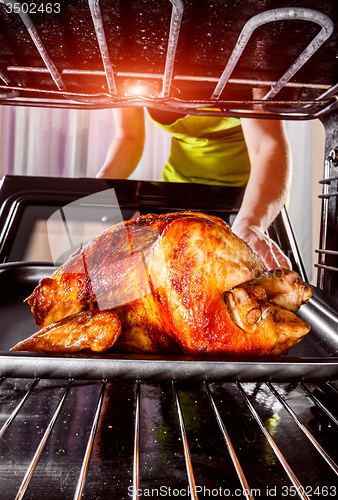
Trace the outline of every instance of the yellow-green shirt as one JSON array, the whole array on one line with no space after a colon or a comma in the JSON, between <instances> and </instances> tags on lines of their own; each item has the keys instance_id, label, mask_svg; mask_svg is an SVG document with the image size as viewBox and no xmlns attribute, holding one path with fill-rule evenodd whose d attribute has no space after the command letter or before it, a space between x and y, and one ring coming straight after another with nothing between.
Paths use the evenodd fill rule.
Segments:
<instances>
[{"instance_id":1,"label":"yellow-green shirt","mask_svg":"<svg viewBox=\"0 0 338 500\"><path fill-rule=\"evenodd\" d=\"M172 133L171 152L162 173L163 180L170 182L179 182L200 183L241 187L246 185L250 174L250 162L239 118L231 118L189 115L178 119L169 125L164 125L156 121L149 115L153 122L164 130Z\"/></svg>"}]
</instances>

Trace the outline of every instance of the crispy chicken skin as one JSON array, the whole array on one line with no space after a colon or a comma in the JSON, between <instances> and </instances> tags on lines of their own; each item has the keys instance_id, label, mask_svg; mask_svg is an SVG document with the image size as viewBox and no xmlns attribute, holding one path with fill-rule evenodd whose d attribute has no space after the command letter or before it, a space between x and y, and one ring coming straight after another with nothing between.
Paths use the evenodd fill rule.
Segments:
<instances>
[{"instance_id":1,"label":"crispy chicken skin","mask_svg":"<svg viewBox=\"0 0 338 500\"><path fill-rule=\"evenodd\" d=\"M19 343L10 350L15 351L30 351L53 352L76 352L81 350L88 349L94 352L103 352L113 346L121 331L121 323L117 315L111 311L84 311L65 318L55 323L43 328L27 339Z\"/></svg>"},{"instance_id":2,"label":"crispy chicken skin","mask_svg":"<svg viewBox=\"0 0 338 500\"><path fill-rule=\"evenodd\" d=\"M195 212L181 212L162 215L149 214L114 226L89 242L76 252L49 278L43 278L27 300L40 330L61 321L63 329L68 317L75 318L80 311L113 310L123 325L114 347L130 352L205 354L263 355L285 353L309 331L309 327L292 313L311 297L311 292L295 273L282 268L277 272L268 272L263 262L244 241L235 235L227 224L219 218ZM78 327L80 336L84 325Z\"/></svg>"}]
</instances>

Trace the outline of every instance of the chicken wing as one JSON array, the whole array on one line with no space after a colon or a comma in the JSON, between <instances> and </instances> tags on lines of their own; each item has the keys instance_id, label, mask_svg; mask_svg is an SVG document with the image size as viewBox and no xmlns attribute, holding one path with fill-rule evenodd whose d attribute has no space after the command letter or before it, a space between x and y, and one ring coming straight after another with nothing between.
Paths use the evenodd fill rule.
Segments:
<instances>
[{"instance_id":1,"label":"chicken wing","mask_svg":"<svg viewBox=\"0 0 338 500\"><path fill-rule=\"evenodd\" d=\"M121 323L117 315L112 311L85 311L66 317L59 321L43 328L27 339L15 345L10 351L29 351L52 352L75 352L88 349L94 352L103 352L113 346L121 331Z\"/></svg>"}]
</instances>

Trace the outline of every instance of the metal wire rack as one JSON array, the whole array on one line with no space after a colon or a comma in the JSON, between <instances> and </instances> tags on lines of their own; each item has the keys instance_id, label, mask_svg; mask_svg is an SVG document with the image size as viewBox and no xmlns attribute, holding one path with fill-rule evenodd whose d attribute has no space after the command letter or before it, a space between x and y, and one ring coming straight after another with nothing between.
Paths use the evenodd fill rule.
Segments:
<instances>
[{"instance_id":1,"label":"metal wire rack","mask_svg":"<svg viewBox=\"0 0 338 500\"><path fill-rule=\"evenodd\" d=\"M337 130L335 113L333 113L323 119L323 123L326 131L326 147L323 179L319 182L323 187L322 194L318 196L322 199L321 230L319 247L316 251L318 254L318 263L314 265L318 268L317 286L326 291L333 296L337 296L338 270L338 246L337 233L338 227L337 223L338 219L337 205L338 195L337 183L338 179L337 160Z\"/></svg>"},{"instance_id":2,"label":"metal wire rack","mask_svg":"<svg viewBox=\"0 0 338 500\"><path fill-rule=\"evenodd\" d=\"M3 498L73 498L130 498L176 496L197 499L219 496L234 496L247 499L277 497L313 498L336 497L337 474L338 392L336 383L229 383L219 382L192 384L187 382L158 384L143 382L10 379L1 379L0 393L2 410L1 414L0 447L1 451L0 478Z\"/></svg>"},{"instance_id":3,"label":"metal wire rack","mask_svg":"<svg viewBox=\"0 0 338 500\"><path fill-rule=\"evenodd\" d=\"M245 21L231 54L223 70L220 75L200 74L177 74L175 67L177 60L177 49L185 19L185 3L181 0L169 0L172 5L165 60L162 73L149 72L121 71L116 68L116 62L110 57L109 42L111 27L107 27L101 6L102 0L88 0L87 8L89 12L92 25L87 27L99 50L101 70L78 69L67 66L57 69L65 62L57 62L51 57L49 48L50 36L45 42L30 12L30 2L22 3L12 0L0 0L7 17L16 16L20 18L44 65L22 66L19 62L0 68L0 77L3 83L0 87L2 91L1 100L5 104L24 105L31 105L82 108L99 107L144 106L149 105L162 109L181 111L197 114L229 114L233 116L244 113L248 116L266 115L270 118L277 117L296 119L315 118L336 108L336 95L338 84L306 82L298 83L291 80L331 36L334 29L334 22L328 15L318 10L299 7L282 7L260 12ZM234 78L233 74L239 60L257 28L273 23L296 21L318 25L320 30L287 68L283 70L276 81L265 79ZM64 78L82 76L91 79L99 76L104 77L106 91L102 92L86 93L70 90ZM209 97L201 99L193 91L188 99L175 96L173 89L179 82L215 85ZM118 90L116 79L129 79L136 81L154 81L158 83L150 94L142 95L143 92L127 95ZM21 82L19 76L26 75L49 75L51 83L30 87ZM297 89L297 97L277 100L273 98L280 93L282 89ZM234 98L228 97L224 91L228 84L235 84L239 89ZM240 88L259 88L258 97L252 96L248 99ZM316 93L316 97L307 97L301 93L310 89ZM11 44L16 45L12 33L8 35Z\"/></svg>"},{"instance_id":4,"label":"metal wire rack","mask_svg":"<svg viewBox=\"0 0 338 500\"><path fill-rule=\"evenodd\" d=\"M326 160L324 166L324 177L320 182L323 186L323 193L319 196L322 200L322 218L324 222L321 234L321 248L316 250L319 255L319 263L314 265L319 269L318 280L318 284L320 288L324 289L324 270L332 272L337 272L338 268L335 264L335 261L338 255L338 251L327 247L330 246L330 228L332 231L332 215L330 218L330 212L336 208L336 200L338 195L337 184L338 177L335 173L337 162L337 150L332 150ZM326 263L327 258L332 260ZM329 206L334 203L335 207Z\"/></svg>"}]
</instances>

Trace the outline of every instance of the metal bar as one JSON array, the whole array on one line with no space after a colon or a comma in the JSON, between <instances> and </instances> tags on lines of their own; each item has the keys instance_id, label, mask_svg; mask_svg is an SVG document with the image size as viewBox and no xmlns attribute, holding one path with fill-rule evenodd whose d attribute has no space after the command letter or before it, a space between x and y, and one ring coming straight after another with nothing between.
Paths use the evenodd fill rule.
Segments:
<instances>
[{"instance_id":1,"label":"metal bar","mask_svg":"<svg viewBox=\"0 0 338 500\"><path fill-rule=\"evenodd\" d=\"M14 500L21 500L23 497L27 488L32 475L39 459L49 436L56 421L61 410L63 404L69 392L73 380L70 380L65 391L51 420L47 427L42 439L40 442L38 447L30 464L16 496Z\"/></svg>"},{"instance_id":2,"label":"metal bar","mask_svg":"<svg viewBox=\"0 0 338 500\"><path fill-rule=\"evenodd\" d=\"M312 21L322 26L322 30L311 42L308 46L272 88L264 97L264 101L277 94L281 89L300 68L329 37L333 33L334 25L330 18L321 12L312 9L298 8L280 8L263 12L251 18L245 25L240 34L234 49L226 66L222 74L211 98L217 100L220 96L230 77L254 30L260 26L275 21L299 19L307 21Z\"/></svg>"},{"instance_id":3,"label":"metal bar","mask_svg":"<svg viewBox=\"0 0 338 500\"><path fill-rule=\"evenodd\" d=\"M326 382L326 385L335 392L336 395L338 395L338 390L337 388L333 386L332 382Z\"/></svg>"},{"instance_id":4,"label":"metal bar","mask_svg":"<svg viewBox=\"0 0 338 500\"><path fill-rule=\"evenodd\" d=\"M335 85L331 87L325 92L316 98L315 99L313 105L308 105L301 107L297 107L293 108L293 111L308 111L308 112L313 108L315 104L320 104L321 100L324 99L330 99L333 97L338 98L335 95L338 89L338 85ZM334 105L335 107L336 103L337 102L333 102L329 107ZM274 105L275 101L273 101L272 104L276 109L276 106ZM270 105L267 109L267 110L271 110L271 106ZM289 84L287 83L283 86L287 87ZM320 110L317 112L319 113L322 111ZM266 95L265 97L262 99L266 99ZM278 107L277 110L278 112Z\"/></svg>"},{"instance_id":5,"label":"metal bar","mask_svg":"<svg viewBox=\"0 0 338 500\"><path fill-rule=\"evenodd\" d=\"M63 207L60 208L60 213L64 226L68 241L70 248L73 251L75 251L76 247L73 242L71 234L71 232L69 229L68 223L66 219L66 217L64 213Z\"/></svg>"},{"instance_id":6,"label":"metal bar","mask_svg":"<svg viewBox=\"0 0 338 500\"><path fill-rule=\"evenodd\" d=\"M335 95L338 91L338 84L336 84L327 89L324 93L319 96L319 99L325 99L330 98Z\"/></svg>"},{"instance_id":7,"label":"metal bar","mask_svg":"<svg viewBox=\"0 0 338 500\"><path fill-rule=\"evenodd\" d=\"M6 69L11 72L17 72L36 73L49 73L48 69L44 67L39 67L19 66L8 66Z\"/></svg>"},{"instance_id":8,"label":"metal bar","mask_svg":"<svg viewBox=\"0 0 338 500\"><path fill-rule=\"evenodd\" d=\"M204 382L209 400L214 412L217 421L220 429L222 433L227 447L242 487L242 490L245 495L247 499L252 500L251 490L249 486L232 444L223 421L219 413L216 405L207 382Z\"/></svg>"},{"instance_id":9,"label":"metal bar","mask_svg":"<svg viewBox=\"0 0 338 500\"><path fill-rule=\"evenodd\" d=\"M2 99L0 94L0 104L30 107L41 107L73 109L93 109L97 110L118 107L131 106L143 106L150 105L155 108L175 112L179 109L181 113L188 114L215 116L228 116L242 118L257 118L275 120L294 120L301 121L316 117L316 114L309 113L307 114L278 112L270 112L262 110L259 112L250 111L238 108L233 108L229 109L219 101L219 111L207 111L199 108L185 108L184 105L180 106L175 106L170 102L165 102L161 105L156 102L141 100L140 98L129 100L120 100L111 96L109 100L104 98L100 99L95 95L90 99L84 100L66 99L63 101L50 98L49 100L41 98L37 100L33 98L26 98ZM209 104L205 102L205 108ZM46 94L53 93L46 91ZM19 88L21 91L26 89ZM60 95L64 96L64 92Z\"/></svg>"},{"instance_id":10,"label":"metal bar","mask_svg":"<svg viewBox=\"0 0 338 500\"><path fill-rule=\"evenodd\" d=\"M327 198L334 197L338 196L338 192L332 192L334 193L330 193L319 195L317 196L320 198Z\"/></svg>"},{"instance_id":11,"label":"metal bar","mask_svg":"<svg viewBox=\"0 0 338 500\"><path fill-rule=\"evenodd\" d=\"M66 88L58 71L55 65L49 55L43 43L33 22L28 14L23 12L21 5L17 0L0 0L1 3L6 4L10 3L12 6L20 9L19 15L26 27L38 51L50 73L51 76L59 90L65 90Z\"/></svg>"},{"instance_id":12,"label":"metal bar","mask_svg":"<svg viewBox=\"0 0 338 500\"><path fill-rule=\"evenodd\" d=\"M101 109L107 109L107 105L103 103L98 103L95 101L92 103L85 103L83 104L80 102L65 100L63 103L61 100L57 101L52 99L48 101L46 100L42 100L38 102L33 100L24 99L20 99L16 98L12 100L8 100L2 99L0 93L0 104L13 106L34 107L48 108L75 109L85 109L87 110L92 109L96 110Z\"/></svg>"},{"instance_id":13,"label":"metal bar","mask_svg":"<svg viewBox=\"0 0 338 500\"><path fill-rule=\"evenodd\" d=\"M270 382L267 382L267 385L271 391L274 395L287 411L291 416L295 422L312 444L322 457L335 473L338 476L338 468L336 464L320 445L317 441L308 430L304 424L299 420L296 414L286 401L277 391Z\"/></svg>"},{"instance_id":14,"label":"metal bar","mask_svg":"<svg viewBox=\"0 0 338 500\"><path fill-rule=\"evenodd\" d=\"M293 76L312 56L331 35L334 29L334 23L329 17L321 12L312 9L292 8L290 11L290 19L300 19L306 21L311 21L320 25L322 29L284 74L272 88L268 94L262 98L266 100L276 95Z\"/></svg>"},{"instance_id":15,"label":"metal bar","mask_svg":"<svg viewBox=\"0 0 338 500\"><path fill-rule=\"evenodd\" d=\"M92 99L92 102L104 98L109 99L109 103L127 103L136 102L149 103L149 101L155 104L169 104L178 108L178 109L182 107L192 109L208 115L215 113L220 114L219 107L227 107L235 105L251 105L262 104L263 100L250 100L240 101L236 100L224 101L218 101L217 108L205 110L199 109L204 106L214 106L215 102L208 100L199 100L185 101L175 98L148 98L140 96L118 97L113 97L106 93L90 94L71 92L65 92L32 88L25 88L13 86L9 87L0 85L0 89L7 88L24 92L38 93L69 97L70 99L79 98L85 98ZM295 101L274 101L275 104L287 105L288 104L295 104ZM299 101L305 104L313 104L314 100L309 100L307 101ZM271 118L271 112L267 115ZM322 104L326 104L325 100Z\"/></svg>"},{"instance_id":16,"label":"metal bar","mask_svg":"<svg viewBox=\"0 0 338 500\"><path fill-rule=\"evenodd\" d=\"M241 392L251 412L258 424L276 456L281 464L290 480L295 488L297 493L299 497L304 499L309 500L309 498L303 490L301 484L291 469L283 455L274 441L272 437L264 423L256 411L240 383L236 381L236 384Z\"/></svg>"},{"instance_id":17,"label":"metal bar","mask_svg":"<svg viewBox=\"0 0 338 500\"><path fill-rule=\"evenodd\" d=\"M338 271L338 268L331 266L323 264L314 264L314 267L319 268L321 270Z\"/></svg>"},{"instance_id":18,"label":"metal bar","mask_svg":"<svg viewBox=\"0 0 338 500\"><path fill-rule=\"evenodd\" d=\"M323 253L329 255L337 255L338 257L338 251L336 250L326 250L316 249L315 252L318 253Z\"/></svg>"},{"instance_id":19,"label":"metal bar","mask_svg":"<svg viewBox=\"0 0 338 500\"><path fill-rule=\"evenodd\" d=\"M174 75L172 80L179 81L186 81L207 82L216 83L219 81L219 77L186 75ZM130 72L125 72L117 71L114 76L121 77L141 78L150 79L163 79L163 74L142 73ZM262 81L258 80L238 79L229 79L228 83L243 85L249 85L272 86L277 82L268 80ZM97 76L104 76L105 72L101 70L62 69L61 74L65 75L69 74L82 75L86 76L90 75ZM295 88L302 88L326 90L330 90L333 86L321 84L287 82L285 86ZM13 66L7 66L7 71L16 72L14 71L23 72L27 72L48 73L47 68L35 67Z\"/></svg>"},{"instance_id":20,"label":"metal bar","mask_svg":"<svg viewBox=\"0 0 338 500\"><path fill-rule=\"evenodd\" d=\"M136 106L145 106L150 105L155 108L175 112L179 109L181 113L188 114L214 116L227 116L243 118L244 114L246 118L255 118L275 120L292 120L303 121L313 117L313 114L305 115L301 114L273 113L262 111L258 113L245 110L238 108L233 108L230 110L224 107L218 112L207 113L199 109L186 109L183 107L171 106L171 102L161 106L155 103L149 101L145 102L140 100L124 101L112 100L108 102L104 99L100 100L93 99L89 101L73 100L57 101L51 98L50 100L45 99L34 102L34 99L17 98L11 99L2 99L0 94L0 104L13 106L58 108L71 109L92 110L127 107L131 105Z\"/></svg>"},{"instance_id":21,"label":"metal bar","mask_svg":"<svg viewBox=\"0 0 338 500\"><path fill-rule=\"evenodd\" d=\"M271 86L277 82L267 80L263 81L259 80L237 79L231 78L228 81L229 84L250 85ZM172 80L194 81L218 83L220 77L211 77L180 75L175 75ZM305 83L287 82L285 86L292 88L303 88L324 90L328 90L332 87L329 85L317 84Z\"/></svg>"},{"instance_id":22,"label":"metal bar","mask_svg":"<svg viewBox=\"0 0 338 500\"><path fill-rule=\"evenodd\" d=\"M282 228L286 231L287 236L292 253L293 257L298 268L298 272L301 277L303 281L308 282L308 278L306 270L303 265L299 249L295 238L287 211L284 205L280 212L280 216L283 222ZM281 229L277 230L280 234Z\"/></svg>"},{"instance_id":23,"label":"metal bar","mask_svg":"<svg viewBox=\"0 0 338 500\"><path fill-rule=\"evenodd\" d=\"M44 89L28 88L26 87L24 88L16 86L11 86L9 87L0 85L0 89L5 89L9 88L13 90L17 90L19 91L44 94L57 95L61 97L63 96L71 98L79 97L92 98L96 99L99 98L104 98L109 99L109 103L113 98L113 97L106 93L92 94L78 93L74 92L49 90Z\"/></svg>"},{"instance_id":24,"label":"metal bar","mask_svg":"<svg viewBox=\"0 0 338 500\"><path fill-rule=\"evenodd\" d=\"M141 497L139 495L140 473L140 469L139 471L140 465L140 383L141 382L137 381L136 394L135 422L134 448L133 473L133 500L137 500Z\"/></svg>"},{"instance_id":25,"label":"metal bar","mask_svg":"<svg viewBox=\"0 0 338 500\"><path fill-rule=\"evenodd\" d=\"M186 101L172 97L170 98L148 98L140 96L118 97L113 97L106 93L92 94L72 92L63 92L59 91L33 88L12 86L6 86L0 85L0 89L8 89L19 90L25 92L30 92L63 96L71 98L83 97L95 99L105 97L110 99L110 102L122 102L138 101L151 102L159 104L165 104L169 103L178 107L182 106L197 109L204 106L214 106L216 102L209 100L196 100ZM218 111L221 106L246 105L258 105L264 103L260 98L256 100L244 100L240 101L238 100L218 101L216 111ZM295 101L274 101L274 104L288 105L289 104L295 104ZM315 100L307 100L305 101L298 101L305 105L317 103ZM206 114L212 112L212 108L204 113ZM322 104L326 104L328 102L323 100Z\"/></svg>"},{"instance_id":26,"label":"metal bar","mask_svg":"<svg viewBox=\"0 0 338 500\"><path fill-rule=\"evenodd\" d=\"M132 106L143 106L150 105L159 109L177 112L178 109L181 113L189 114L213 116L223 116L255 118L259 118L293 120L307 120L319 116L311 111L305 114L299 113L273 112L262 110L259 112L248 109L240 108L234 108L234 106L241 105L242 101L218 101L216 109L209 109L216 103L212 101L187 102L173 98L165 99L164 100L143 98L139 96L135 97L121 98L112 96L108 94L85 94L17 87L11 87L25 93L38 93L50 96L44 99L40 96L39 99L32 97L2 101L0 96L0 103L8 105L13 105L47 107L55 107L81 109L104 109L116 107ZM64 101L53 99L53 96L59 96L70 100ZM242 104L255 104L255 101L246 101ZM1 86L0 84L0 88L8 88ZM257 101L259 104L263 101ZM207 111L202 108L208 108Z\"/></svg>"},{"instance_id":27,"label":"metal bar","mask_svg":"<svg viewBox=\"0 0 338 500\"><path fill-rule=\"evenodd\" d=\"M328 209L329 207L328 202L328 198L324 195L328 195L328 183L323 185L322 210L322 229L320 245L322 249L326 249L327 232L328 216ZM324 289L325 271L325 254L322 253L319 258L319 263L314 265L320 269L317 277L318 285L319 289ZM330 177L330 160L328 156L324 163L324 179Z\"/></svg>"},{"instance_id":28,"label":"metal bar","mask_svg":"<svg viewBox=\"0 0 338 500\"><path fill-rule=\"evenodd\" d=\"M173 71L177 46L180 28L183 15L184 6L182 0L169 0L172 4L172 11L170 28L166 58L161 97L168 97L170 92L170 88L173 74Z\"/></svg>"},{"instance_id":29,"label":"metal bar","mask_svg":"<svg viewBox=\"0 0 338 500\"><path fill-rule=\"evenodd\" d=\"M7 87L0 85L0 89L9 88L23 92L44 94L54 96L66 97L72 100L90 104L106 104L106 107L109 107L109 105L114 103L119 104L127 104L133 103L133 105L144 105L149 102L149 99L139 96L135 97L121 98L112 96L106 93L92 94L79 93L75 92L59 91L47 90L43 89L15 87Z\"/></svg>"},{"instance_id":30,"label":"metal bar","mask_svg":"<svg viewBox=\"0 0 338 500\"><path fill-rule=\"evenodd\" d=\"M326 184L331 182L332 181L338 180L338 176L334 176L332 177L328 177L330 178L320 180L319 183L322 184Z\"/></svg>"},{"instance_id":31,"label":"metal bar","mask_svg":"<svg viewBox=\"0 0 338 500\"><path fill-rule=\"evenodd\" d=\"M338 257L338 251L323 249L324 250L319 249L316 249L315 252L320 254L320 260L321 260L325 262L325 256L328 255L337 255ZM325 273L325 270L337 272L338 268L333 266L326 265L326 264L317 263L313 265L320 270L320 273ZM321 285L322 281L321 279L319 287L322 289L324 289L321 287L325 285Z\"/></svg>"},{"instance_id":32,"label":"metal bar","mask_svg":"<svg viewBox=\"0 0 338 500\"><path fill-rule=\"evenodd\" d=\"M3 70L0 67L0 78L6 85L10 84L10 80L9 79Z\"/></svg>"},{"instance_id":33,"label":"metal bar","mask_svg":"<svg viewBox=\"0 0 338 500\"><path fill-rule=\"evenodd\" d=\"M97 407L92 426L86 449L80 473L76 489L74 495L73 500L80 500L82 495L88 466L96 433L101 410L107 381L103 381L97 405Z\"/></svg>"},{"instance_id":34,"label":"metal bar","mask_svg":"<svg viewBox=\"0 0 338 500\"><path fill-rule=\"evenodd\" d=\"M5 88L9 86L11 82L10 79L4 70L0 67L0 80L2 80L6 86ZM13 98L19 95L19 92L15 91L14 91L9 88L9 92L1 94L0 93L0 97L6 99Z\"/></svg>"},{"instance_id":35,"label":"metal bar","mask_svg":"<svg viewBox=\"0 0 338 500\"><path fill-rule=\"evenodd\" d=\"M38 383L40 379L35 379L33 383L30 388L12 413L8 418L0 430L0 439L4 433L10 425L15 418L18 413L27 400ZM1 380L1 384L3 382L4 378Z\"/></svg>"},{"instance_id":36,"label":"metal bar","mask_svg":"<svg viewBox=\"0 0 338 500\"><path fill-rule=\"evenodd\" d=\"M317 112L313 113L312 116L314 119L316 118L320 119L334 111L336 111L338 107L338 100L336 96L335 97L335 101L330 104L323 109L322 109Z\"/></svg>"},{"instance_id":37,"label":"metal bar","mask_svg":"<svg viewBox=\"0 0 338 500\"><path fill-rule=\"evenodd\" d=\"M99 0L88 0L90 10L98 42L106 77L109 91L112 95L117 95L117 91L115 81L113 67L111 63L103 22L101 10Z\"/></svg>"},{"instance_id":38,"label":"metal bar","mask_svg":"<svg viewBox=\"0 0 338 500\"><path fill-rule=\"evenodd\" d=\"M188 443L184 421L180 403L175 383L176 382L172 381L172 385L175 402L178 414L181 432L183 444L186 465L189 484L189 488L190 496L191 500L198 500L198 496L196 490L196 485L192 465L190 452Z\"/></svg>"},{"instance_id":39,"label":"metal bar","mask_svg":"<svg viewBox=\"0 0 338 500\"><path fill-rule=\"evenodd\" d=\"M119 77L123 77L143 79L155 79L162 80L164 75L160 74L145 73L129 72L117 72L116 71L115 76ZM64 69L61 74L66 74L87 75L91 75L96 76L105 75L105 71L82 70L68 69Z\"/></svg>"},{"instance_id":40,"label":"metal bar","mask_svg":"<svg viewBox=\"0 0 338 500\"><path fill-rule=\"evenodd\" d=\"M0 94L0 98L9 99L9 98L13 98L19 95L19 92L8 89L11 91L4 93ZM4 70L0 68L0 78L4 83L7 86L11 85L10 84L10 79Z\"/></svg>"},{"instance_id":41,"label":"metal bar","mask_svg":"<svg viewBox=\"0 0 338 500\"><path fill-rule=\"evenodd\" d=\"M338 421L337 417L330 412L312 392L305 386L303 382L300 382L299 385L303 390L314 402L338 427Z\"/></svg>"},{"instance_id":42,"label":"metal bar","mask_svg":"<svg viewBox=\"0 0 338 500\"><path fill-rule=\"evenodd\" d=\"M208 100L201 100L185 101L175 98L162 98L150 99L142 96L130 97L114 97L106 93L93 94L89 94L64 91L65 92L41 89L16 87L14 86L9 87L0 85L0 89L7 88L23 92L36 93L66 97L73 100L77 99L81 102L92 104L99 103L126 105L130 104L139 105L145 105L151 101L152 105L169 105L174 106L178 109L187 109L196 111L200 114L209 115L215 114L223 116L224 110L219 110L220 107L227 107L237 105L249 105L262 104L263 100L254 100L240 101L236 100L228 101L218 101L216 110L209 109L206 111L200 107L214 106L215 102ZM294 101L275 101L276 104L294 104ZM304 104L314 104L313 100L308 101L300 101ZM290 113L290 115L282 115L286 118L295 116ZM273 116L271 113L266 113L269 119ZM327 104L325 102L321 104Z\"/></svg>"}]
</instances>

